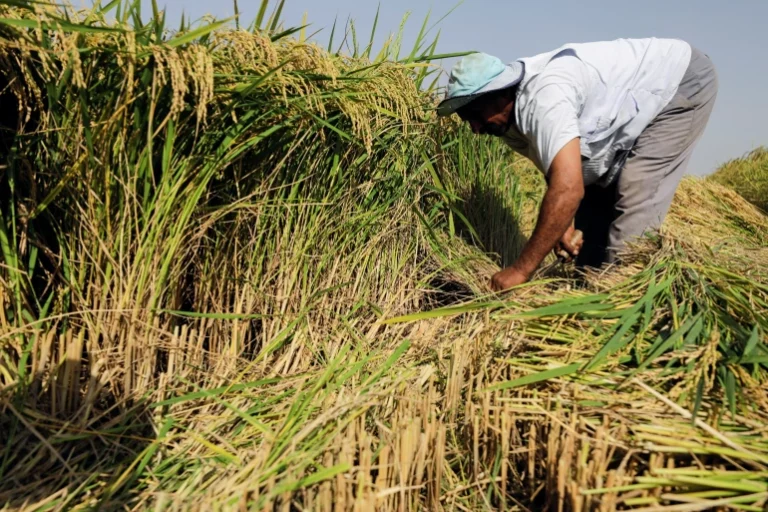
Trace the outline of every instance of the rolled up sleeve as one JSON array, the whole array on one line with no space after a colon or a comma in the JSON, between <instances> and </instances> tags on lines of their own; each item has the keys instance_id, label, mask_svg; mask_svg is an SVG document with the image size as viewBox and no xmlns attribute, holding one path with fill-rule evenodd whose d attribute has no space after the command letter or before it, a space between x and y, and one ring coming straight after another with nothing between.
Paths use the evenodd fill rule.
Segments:
<instances>
[{"instance_id":1,"label":"rolled up sleeve","mask_svg":"<svg viewBox=\"0 0 768 512\"><path fill-rule=\"evenodd\" d=\"M578 121L578 114L580 107L580 96L576 88L568 84L549 84L538 89L520 114L519 124L521 132L530 142L533 160L544 174L548 175L552 163L556 155L568 142L580 136Z\"/></svg>"}]
</instances>

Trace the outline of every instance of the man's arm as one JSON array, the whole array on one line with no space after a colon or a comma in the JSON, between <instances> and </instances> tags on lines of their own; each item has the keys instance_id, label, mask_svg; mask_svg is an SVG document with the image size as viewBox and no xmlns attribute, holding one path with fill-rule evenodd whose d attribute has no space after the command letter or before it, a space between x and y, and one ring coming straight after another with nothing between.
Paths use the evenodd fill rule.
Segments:
<instances>
[{"instance_id":1,"label":"man's arm","mask_svg":"<svg viewBox=\"0 0 768 512\"><path fill-rule=\"evenodd\" d=\"M548 180L548 188L542 203L536 227L530 239L516 262L511 266L494 275L492 279L493 290L504 290L528 281L532 275L547 255L561 239L571 224L584 194L579 138L575 138L565 145L556 155L550 168Z\"/></svg>"}]
</instances>

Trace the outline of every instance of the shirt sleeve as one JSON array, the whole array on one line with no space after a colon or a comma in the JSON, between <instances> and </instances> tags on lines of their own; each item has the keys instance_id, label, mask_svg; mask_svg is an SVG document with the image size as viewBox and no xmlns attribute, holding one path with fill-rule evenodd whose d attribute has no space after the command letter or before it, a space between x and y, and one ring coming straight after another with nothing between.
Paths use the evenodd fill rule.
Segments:
<instances>
[{"instance_id":1,"label":"shirt sleeve","mask_svg":"<svg viewBox=\"0 0 768 512\"><path fill-rule=\"evenodd\" d=\"M522 109L519 122L520 130L530 142L531 158L546 176L556 155L568 142L580 136L578 124L578 114L581 108L579 91L572 85L565 83L545 84L536 90L530 101Z\"/></svg>"}]
</instances>

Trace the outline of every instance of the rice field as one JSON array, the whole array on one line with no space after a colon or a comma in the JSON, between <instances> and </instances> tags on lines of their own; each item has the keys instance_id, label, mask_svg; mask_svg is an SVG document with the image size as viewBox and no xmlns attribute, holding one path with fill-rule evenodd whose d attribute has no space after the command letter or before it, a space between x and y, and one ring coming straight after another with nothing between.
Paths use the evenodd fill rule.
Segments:
<instances>
[{"instance_id":1,"label":"rice field","mask_svg":"<svg viewBox=\"0 0 768 512\"><path fill-rule=\"evenodd\" d=\"M45 2L0 0L0 145L6 156L0 179L0 510L383 510L764 511L768 495L768 216L735 191L711 180L684 179L662 232L628 250L622 265L585 274L554 266L508 296L490 293L489 275L514 259L531 231L544 185L535 171L494 140L480 140L453 120L435 118L438 46L425 19L414 47L403 47L403 28L374 50L374 35L338 25L322 45L280 22L281 5L262 3L257 19L168 24L161 10L141 13L139 1L115 0L81 11Z\"/></svg>"}]
</instances>

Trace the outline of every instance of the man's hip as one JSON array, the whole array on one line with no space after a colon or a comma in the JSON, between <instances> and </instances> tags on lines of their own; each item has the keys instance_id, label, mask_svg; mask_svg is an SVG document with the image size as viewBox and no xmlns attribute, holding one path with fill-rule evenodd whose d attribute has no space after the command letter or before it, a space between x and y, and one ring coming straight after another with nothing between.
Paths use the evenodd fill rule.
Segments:
<instances>
[{"instance_id":1,"label":"man's hip","mask_svg":"<svg viewBox=\"0 0 768 512\"><path fill-rule=\"evenodd\" d=\"M676 188L686 169L695 146L706 126L716 98L718 85L717 73L710 59L698 49L692 48L691 60L675 96L642 133L629 153L621 171L608 187L588 186L576 219L577 227L585 232L585 245L579 263L596 267L606 261L612 262L628 242L646 232L660 227L672 201Z\"/></svg>"}]
</instances>

